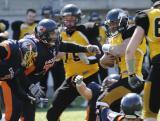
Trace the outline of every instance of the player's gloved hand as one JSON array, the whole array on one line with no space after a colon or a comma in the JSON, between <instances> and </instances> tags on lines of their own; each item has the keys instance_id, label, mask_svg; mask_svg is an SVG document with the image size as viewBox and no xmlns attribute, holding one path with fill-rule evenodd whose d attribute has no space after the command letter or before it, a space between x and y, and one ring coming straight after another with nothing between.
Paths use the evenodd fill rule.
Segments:
<instances>
[{"instance_id":1,"label":"player's gloved hand","mask_svg":"<svg viewBox=\"0 0 160 121\"><path fill-rule=\"evenodd\" d=\"M48 98L36 98L35 103L36 101L36 104L44 103L48 103Z\"/></svg>"},{"instance_id":2,"label":"player's gloved hand","mask_svg":"<svg viewBox=\"0 0 160 121\"><path fill-rule=\"evenodd\" d=\"M143 85L144 84L144 80L136 75L137 74L131 74L133 75L129 75L128 80L128 82L131 88L135 89Z\"/></svg>"},{"instance_id":3,"label":"player's gloved hand","mask_svg":"<svg viewBox=\"0 0 160 121\"><path fill-rule=\"evenodd\" d=\"M41 87L39 82L35 84L31 84L29 87L30 92L35 98L39 98L44 96L45 94L43 90L43 87Z\"/></svg>"},{"instance_id":4,"label":"player's gloved hand","mask_svg":"<svg viewBox=\"0 0 160 121\"><path fill-rule=\"evenodd\" d=\"M27 93L27 98L28 98L30 103L32 104L36 102L36 98L28 94Z\"/></svg>"},{"instance_id":5,"label":"player's gloved hand","mask_svg":"<svg viewBox=\"0 0 160 121\"><path fill-rule=\"evenodd\" d=\"M104 44L102 47L103 52L105 52L109 53L111 46L110 44Z\"/></svg>"},{"instance_id":6,"label":"player's gloved hand","mask_svg":"<svg viewBox=\"0 0 160 121\"><path fill-rule=\"evenodd\" d=\"M88 52L99 54L101 54L101 52L98 46L96 45L88 45L87 48Z\"/></svg>"},{"instance_id":7,"label":"player's gloved hand","mask_svg":"<svg viewBox=\"0 0 160 121\"><path fill-rule=\"evenodd\" d=\"M83 82L83 76L79 75L78 75L74 78L74 82L79 85L80 84Z\"/></svg>"}]
</instances>

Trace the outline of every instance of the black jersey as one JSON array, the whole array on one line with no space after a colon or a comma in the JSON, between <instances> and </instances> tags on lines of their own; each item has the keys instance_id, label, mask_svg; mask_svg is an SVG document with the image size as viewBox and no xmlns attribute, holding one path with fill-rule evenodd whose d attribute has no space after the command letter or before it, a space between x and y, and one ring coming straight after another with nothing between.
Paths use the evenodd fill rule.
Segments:
<instances>
[{"instance_id":1,"label":"black jersey","mask_svg":"<svg viewBox=\"0 0 160 121\"><path fill-rule=\"evenodd\" d=\"M21 61L21 52L19 46L17 42L13 40L7 40L2 43L0 44L7 50L7 54L6 57L1 60L0 61L0 80L3 81L9 80L14 78L16 74L17 69L20 67Z\"/></svg>"},{"instance_id":2,"label":"black jersey","mask_svg":"<svg viewBox=\"0 0 160 121\"><path fill-rule=\"evenodd\" d=\"M53 68L54 63L56 60L57 53L60 51L63 52L85 52L87 51L86 47L82 47L82 46L69 43L60 42L58 46L49 47L47 46L36 38L34 35L28 35L23 38L23 39L19 41L21 50L22 50L23 55L27 63L25 63L26 67L27 70L31 69L29 68L33 69L31 73L33 73L33 75L38 75L45 74L52 66Z\"/></svg>"}]
</instances>

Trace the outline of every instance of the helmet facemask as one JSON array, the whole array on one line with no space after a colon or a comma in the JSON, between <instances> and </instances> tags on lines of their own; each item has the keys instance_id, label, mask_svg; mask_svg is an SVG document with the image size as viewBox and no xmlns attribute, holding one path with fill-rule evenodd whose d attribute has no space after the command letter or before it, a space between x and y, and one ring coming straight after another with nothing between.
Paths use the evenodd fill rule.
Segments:
<instances>
[{"instance_id":1,"label":"helmet facemask","mask_svg":"<svg viewBox=\"0 0 160 121\"><path fill-rule=\"evenodd\" d=\"M68 15L66 16L64 16L63 19L63 26L64 26L66 30L71 31L75 30L76 26L78 22L78 18L76 16Z\"/></svg>"},{"instance_id":2,"label":"helmet facemask","mask_svg":"<svg viewBox=\"0 0 160 121\"><path fill-rule=\"evenodd\" d=\"M118 34L118 33L123 31L123 30L127 28L128 24L128 16L125 11L124 11L121 9L111 9L113 10L109 11L106 17L105 23L107 31L109 35L110 36L114 36Z\"/></svg>"},{"instance_id":3,"label":"helmet facemask","mask_svg":"<svg viewBox=\"0 0 160 121\"><path fill-rule=\"evenodd\" d=\"M36 35L41 42L49 46L56 46L57 42L58 44L59 38L59 32L57 27L54 22L51 21L51 24L47 25L48 24L47 22L45 26L45 24L43 25L38 25L35 30Z\"/></svg>"},{"instance_id":4,"label":"helmet facemask","mask_svg":"<svg viewBox=\"0 0 160 121\"><path fill-rule=\"evenodd\" d=\"M69 34L74 32L76 29L77 24L80 23L82 15L81 9L76 6L77 5L72 4L68 4L66 5L62 8L61 13L62 21L63 25L67 32L69 32Z\"/></svg>"}]
</instances>

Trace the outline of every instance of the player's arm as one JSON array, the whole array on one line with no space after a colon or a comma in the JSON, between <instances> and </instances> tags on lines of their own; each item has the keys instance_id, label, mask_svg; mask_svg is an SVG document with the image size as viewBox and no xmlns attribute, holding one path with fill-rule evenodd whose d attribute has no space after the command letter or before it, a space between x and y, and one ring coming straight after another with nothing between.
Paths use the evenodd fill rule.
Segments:
<instances>
[{"instance_id":1,"label":"player's arm","mask_svg":"<svg viewBox=\"0 0 160 121\"><path fill-rule=\"evenodd\" d=\"M77 44L64 42L61 42L59 47L59 51L62 52L71 52L72 53L85 52L100 53L100 52L99 48L95 45L82 46Z\"/></svg>"},{"instance_id":2,"label":"player's arm","mask_svg":"<svg viewBox=\"0 0 160 121\"><path fill-rule=\"evenodd\" d=\"M105 54L101 57L99 63L100 61L100 64L103 68L112 67L114 66L115 57L112 55L106 52L103 53Z\"/></svg>"},{"instance_id":3,"label":"player's arm","mask_svg":"<svg viewBox=\"0 0 160 121\"><path fill-rule=\"evenodd\" d=\"M91 101L92 96L92 92L90 88L89 89L83 81L83 76L78 75L78 77L77 75L73 81L76 83L77 92L78 91L80 95L84 97L85 99L89 101L90 99Z\"/></svg>"},{"instance_id":4,"label":"player's arm","mask_svg":"<svg viewBox=\"0 0 160 121\"><path fill-rule=\"evenodd\" d=\"M64 52L75 52L73 53L80 52L87 52L87 47L86 47L76 44L65 42L61 42L59 47L59 51Z\"/></svg>"},{"instance_id":5,"label":"player's arm","mask_svg":"<svg viewBox=\"0 0 160 121\"><path fill-rule=\"evenodd\" d=\"M125 52L128 44L132 35L133 35L135 28L135 26L130 26L132 27L127 28L127 30L125 30L121 33L123 41L121 45L116 46L112 46L109 44L104 44L102 48L104 52L107 52L115 56L116 57L120 57L125 55Z\"/></svg>"},{"instance_id":6,"label":"player's arm","mask_svg":"<svg viewBox=\"0 0 160 121\"><path fill-rule=\"evenodd\" d=\"M102 48L104 52L110 53L111 54L116 57L120 57L124 55L125 53L125 51L129 42L130 39L129 38L125 40L124 40L122 44L117 46L112 46L109 44L104 44Z\"/></svg>"},{"instance_id":7,"label":"player's arm","mask_svg":"<svg viewBox=\"0 0 160 121\"><path fill-rule=\"evenodd\" d=\"M142 41L144 36L148 33L149 21L148 17L146 13L140 12L142 13L139 13L136 17L136 26L137 26L134 32L128 45L126 51L126 57L127 67L129 74L130 75L135 73L135 62L134 55L138 47Z\"/></svg>"}]
</instances>

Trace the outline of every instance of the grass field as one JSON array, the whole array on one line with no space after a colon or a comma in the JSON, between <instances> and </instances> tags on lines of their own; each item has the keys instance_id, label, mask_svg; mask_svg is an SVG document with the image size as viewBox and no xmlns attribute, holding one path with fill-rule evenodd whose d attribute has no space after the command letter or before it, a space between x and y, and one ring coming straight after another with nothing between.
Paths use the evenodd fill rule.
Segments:
<instances>
[{"instance_id":1,"label":"grass field","mask_svg":"<svg viewBox=\"0 0 160 121\"><path fill-rule=\"evenodd\" d=\"M62 115L61 118L62 121L84 121L85 119L86 114L85 109L86 108L82 108L80 107L81 103L85 100L81 97L78 97L74 102L73 106L74 105L72 108L67 108ZM47 121L46 118L47 109L38 109L36 113L35 121Z\"/></svg>"},{"instance_id":2,"label":"grass field","mask_svg":"<svg viewBox=\"0 0 160 121\"><path fill-rule=\"evenodd\" d=\"M69 108L62 114L61 119L63 121L84 121L85 119L85 109L83 108ZM46 111L48 110L44 109L40 111L38 111L36 113L36 120L34 121L47 121L46 118Z\"/></svg>"}]
</instances>

